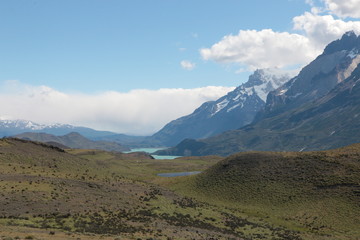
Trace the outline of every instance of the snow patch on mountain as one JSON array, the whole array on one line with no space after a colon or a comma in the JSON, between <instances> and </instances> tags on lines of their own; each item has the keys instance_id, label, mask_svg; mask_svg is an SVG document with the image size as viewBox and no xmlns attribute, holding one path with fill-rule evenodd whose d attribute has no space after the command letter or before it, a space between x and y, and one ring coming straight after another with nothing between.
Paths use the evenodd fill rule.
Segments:
<instances>
[{"instance_id":1,"label":"snow patch on mountain","mask_svg":"<svg viewBox=\"0 0 360 240\"><path fill-rule=\"evenodd\" d=\"M356 59L354 58L358 57L359 53L359 49L352 49L348 54L347 56L351 58L352 59Z\"/></svg>"},{"instance_id":2,"label":"snow patch on mountain","mask_svg":"<svg viewBox=\"0 0 360 240\"><path fill-rule=\"evenodd\" d=\"M230 112L235 109L239 107L241 108L243 105L242 103L239 103L233 106L228 109L227 108L227 112Z\"/></svg>"},{"instance_id":3,"label":"snow patch on mountain","mask_svg":"<svg viewBox=\"0 0 360 240\"><path fill-rule=\"evenodd\" d=\"M297 73L298 72L290 71L285 71L278 69L274 68L276 69L264 69L258 70L259 77L258 78L262 82L253 86L254 89L256 94L266 103L266 99L269 92L274 90L280 87L292 77L296 75Z\"/></svg>"},{"instance_id":4,"label":"snow patch on mountain","mask_svg":"<svg viewBox=\"0 0 360 240\"><path fill-rule=\"evenodd\" d=\"M223 109L228 105L230 101L227 99L225 99L220 102L216 104L215 108L215 112L211 114L214 115L219 112Z\"/></svg>"},{"instance_id":5,"label":"snow patch on mountain","mask_svg":"<svg viewBox=\"0 0 360 240\"><path fill-rule=\"evenodd\" d=\"M258 69L250 76L248 81L235 89L234 91L230 92L225 96L215 101L214 105L210 114L211 117L223 111L230 112L238 108L242 108L246 105L246 101L249 101L250 97L256 98L256 95L265 104L268 93L278 88L288 81L291 77L297 74L297 72L291 71L286 71L278 69Z\"/></svg>"},{"instance_id":6,"label":"snow patch on mountain","mask_svg":"<svg viewBox=\"0 0 360 240\"><path fill-rule=\"evenodd\" d=\"M27 120L14 120L4 119L0 119L0 127L3 128L15 128L23 130L30 130L37 131L45 129L58 128L74 128L74 126L69 125L65 124L61 124L57 123L53 124L43 124L35 123L31 121Z\"/></svg>"}]
</instances>

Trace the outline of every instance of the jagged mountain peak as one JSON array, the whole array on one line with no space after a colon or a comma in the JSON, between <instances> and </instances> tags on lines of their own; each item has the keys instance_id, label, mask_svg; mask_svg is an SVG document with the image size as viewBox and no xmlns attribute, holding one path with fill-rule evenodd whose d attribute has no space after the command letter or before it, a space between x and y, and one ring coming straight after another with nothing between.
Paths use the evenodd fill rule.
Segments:
<instances>
[{"instance_id":1,"label":"jagged mountain peak","mask_svg":"<svg viewBox=\"0 0 360 240\"><path fill-rule=\"evenodd\" d=\"M343 36L342 38L346 38L347 37L352 38L356 38L357 37L356 33L352 30L351 31L347 31Z\"/></svg>"},{"instance_id":2,"label":"jagged mountain peak","mask_svg":"<svg viewBox=\"0 0 360 240\"><path fill-rule=\"evenodd\" d=\"M360 36L359 36L353 31L348 31L339 39L334 41L327 45L325 49L323 54L331 54L335 52L344 50L349 51L355 49L353 48L359 49L360 45Z\"/></svg>"},{"instance_id":3,"label":"jagged mountain peak","mask_svg":"<svg viewBox=\"0 0 360 240\"><path fill-rule=\"evenodd\" d=\"M268 93L276 89L281 86L289 80L296 73L292 71L285 71L280 69L274 68L272 69L268 68L266 69L258 69L251 75L249 77L248 81L233 90L217 100L204 103L202 106L195 110L196 115L197 114L202 112L206 112L209 118L221 113L227 113L235 110L236 109L243 108L251 102L252 106L256 102L260 102L265 104ZM254 110L258 111L262 107L254 107Z\"/></svg>"},{"instance_id":4,"label":"jagged mountain peak","mask_svg":"<svg viewBox=\"0 0 360 240\"><path fill-rule=\"evenodd\" d=\"M250 75L248 80L246 83L242 84L247 87L258 85L260 85L266 82L273 81L278 82L278 79L287 78L291 77L293 75L297 75L291 71L287 71L277 68L265 68L263 69L259 69L255 70L253 74Z\"/></svg>"},{"instance_id":5,"label":"jagged mountain peak","mask_svg":"<svg viewBox=\"0 0 360 240\"><path fill-rule=\"evenodd\" d=\"M292 77L296 75L297 71L288 71L282 70L278 68L268 68L264 69L257 69L253 74L249 76L249 80L238 88L247 89L252 89L254 93L258 95L264 102L266 102L266 98L269 92L276 89L288 81Z\"/></svg>"}]
</instances>

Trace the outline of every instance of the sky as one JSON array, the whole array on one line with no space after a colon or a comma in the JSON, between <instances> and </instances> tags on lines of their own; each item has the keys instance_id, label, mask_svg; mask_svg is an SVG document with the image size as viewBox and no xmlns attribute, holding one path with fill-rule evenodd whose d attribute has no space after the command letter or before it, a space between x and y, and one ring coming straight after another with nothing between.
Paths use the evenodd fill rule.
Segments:
<instances>
[{"instance_id":1,"label":"sky","mask_svg":"<svg viewBox=\"0 0 360 240\"><path fill-rule=\"evenodd\" d=\"M157 131L171 120L189 114L206 101L215 100L246 81L251 73L258 68L278 68L286 70L300 69L320 54L328 43L341 37L344 32L352 30L360 34L360 0L197 0L0 0L0 119L26 119L41 123L64 123L135 135L148 135Z\"/></svg>"}]
</instances>

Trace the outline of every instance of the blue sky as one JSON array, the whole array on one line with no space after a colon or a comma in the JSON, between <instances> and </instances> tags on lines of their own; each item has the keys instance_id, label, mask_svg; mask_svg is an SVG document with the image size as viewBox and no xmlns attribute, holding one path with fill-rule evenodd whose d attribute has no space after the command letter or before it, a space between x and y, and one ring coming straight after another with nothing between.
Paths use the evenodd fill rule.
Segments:
<instances>
[{"instance_id":1,"label":"blue sky","mask_svg":"<svg viewBox=\"0 0 360 240\"><path fill-rule=\"evenodd\" d=\"M125 91L141 88L149 89L170 88L192 88L212 85L235 86L246 80L250 72L236 73L237 66L216 64L212 61L205 61L199 53L199 49L209 47L229 34L237 34L240 29L260 29L271 28L276 31L291 31L293 17L301 14L310 7L302 0L279 0L275 1L255 0L250 1L230 0L221 1L153 0L50 0L6 0L0 2L0 80L14 79L34 85L46 85L63 91L96 92L108 90ZM197 64L193 70L189 71L182 68L180 62L185 60Z\"/></svg>"},{"instance_id":2,"label":"blue sky","mask_svg":"<svg viewBox=\"0 0 360 240\"><path fill-rule=\"evenodd\" d=\"M65 123L130 134L143 135L152 134L170 121L190 113L206 101L217 99L245 81L256 68L300 69L321 53L326 44L341 37L344 32L352 30L360 34L360 0L225 0L221 1L209 0L13 0L1 0L0 8L0 119L27 119L42 123Z\"/></svg>"}]
</instances>

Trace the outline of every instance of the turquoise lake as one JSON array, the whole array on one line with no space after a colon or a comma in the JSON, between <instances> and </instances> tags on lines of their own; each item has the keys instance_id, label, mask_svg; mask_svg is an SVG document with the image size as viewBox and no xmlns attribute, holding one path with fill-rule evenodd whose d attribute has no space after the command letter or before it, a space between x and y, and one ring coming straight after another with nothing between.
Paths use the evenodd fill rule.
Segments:
<instances>
[{"instance_id":1,"label":"turquoise lake","mask_svg":"<svg viewBox=\"0 0 360 240\"><path fill-rule=\"evenodd\" d=\"M156 159L161 160L170 159L174 159L178 157L182 157L180 156L167 156L153 155L152 153L156 152L156 151L165 149L167 148L133 148L135 149L130 149L132 150L124 153L135 152L146 152L150 154L152 154L150 155Z\"/></svg>"}]
</instances>

